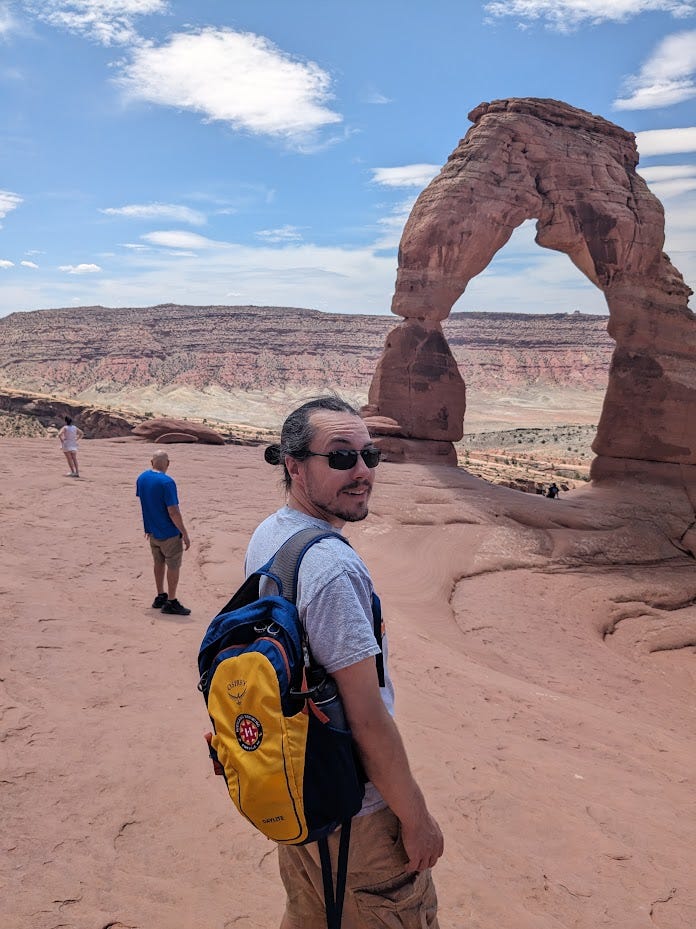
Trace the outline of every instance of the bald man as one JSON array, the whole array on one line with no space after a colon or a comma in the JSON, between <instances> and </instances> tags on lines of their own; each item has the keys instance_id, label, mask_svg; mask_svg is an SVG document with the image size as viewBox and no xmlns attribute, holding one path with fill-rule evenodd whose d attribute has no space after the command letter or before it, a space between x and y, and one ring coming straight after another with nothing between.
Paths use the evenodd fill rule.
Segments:
<instances>
[{"instance_id":1,"label":"bald man","mask_svg":"<svg viewBox=\"0 0 696 929\"><path fill-rule=\"evenodd\" d=\"M166 451L156 451L151 460L151 468L138 476L136 484L136 494L141 504L145 535L149 540L154 563L154 572L157 594L151 607L164 613L186 616L192 611L183 606L176 597L184 548L188 550L190 546L190 539L181 515L175 481L166 474L170 461ZM165 572L167 588L165 593Z\"/></svg>"}]
</instances>

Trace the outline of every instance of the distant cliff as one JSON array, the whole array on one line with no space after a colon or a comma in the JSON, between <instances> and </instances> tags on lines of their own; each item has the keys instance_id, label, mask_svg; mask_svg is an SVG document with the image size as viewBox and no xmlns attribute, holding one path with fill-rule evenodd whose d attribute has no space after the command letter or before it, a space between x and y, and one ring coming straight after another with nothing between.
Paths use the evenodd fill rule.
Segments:
<instances>
[{"instance_id":1,"label":"distant cliff","mask_svg":"<svg viewBox=\"0 0 696 929\"><path fill-rule=\"evenodd\" d=\"M257 392L335 388L366 393L387 333L399 321L393 316L342 315L297 308L237 306L192 307L168 304L144 308L79 307L16 313L0 319L0 386L72 397L135 395L141 391L181 388L194 393L212 389ZM604 390L613 343L606 331L607 317L578 314L529 315L466 312L453 314L443 327L468 387L486 393L499 393L532 385Z\"/></svg>"}]
</instances>

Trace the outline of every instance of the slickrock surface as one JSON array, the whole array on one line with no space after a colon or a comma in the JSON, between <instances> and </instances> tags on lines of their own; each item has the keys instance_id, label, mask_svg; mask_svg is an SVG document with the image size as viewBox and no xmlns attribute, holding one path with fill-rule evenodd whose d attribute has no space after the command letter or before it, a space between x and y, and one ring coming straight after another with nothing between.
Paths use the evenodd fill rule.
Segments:
<instances>
[{"instance_id":1,"label":"slickrock surface","mask_svg":"<svg viewBox=\"0 0 696 929\"><path fill-rule=\"evenodd\" d=\"M434 871L443 929L691 929L696 925L696 877L694 870L696 574L693 555L683 549L695 511L686 494L664 487L618 485L572 491L557 501L491 486L454 467L380 464L369 519L348 527L348 536L369 567L382 600L397 695L396 713L416 775L445 834L445 855ZM208 622L241 580L244 548L256 523L283 501L278 470L263 464L263 449L195 444L170 447L171 468L193 545L184 557L179 594L192 616L175 618L152 610L152 565L134 492L135 475L147 467L152 447L129 439L88 441L80 446L81 480L70 480L59 448L40 439L2 440L0 459L0 598L3 608L0 691L2 701L0 875L2 929L92 929L109 926L145 929L270 929L279 926L282 900L275 848L237 814L209 762L202 734L209 725L197 682L197 650Z\"/></svg>"},{"instance_id":2,"label":"slickrock surface","mask_svg":"<svg viewBox=\"0 0 696 929\"><path fill-rule=\"evenodd\" d=\"M480 273L523 221L536 218L538 244L566 253L583 274L604 292L610 312L609 331L616 341L607 394L594 448L599 456L595 476L624 471L621 459L637 461L679 464L696 464L696 319L686 304L691 292L662 250L664 243L664 209L635 170L638 160L634 135L601 118L558 101L524 98L481 103L469 116L474 124L439 174L420 195L407 222L400 245L399 267L392 311L406 319L389 338L369 397L378 414L402 421L405 437L435 439L438 432L429 426L415 434L411 424L424 422L431 401L418 382L410 382L400 345L409 345L408 330L444 320L472 277ZM452 396L452 413L461 406L461 396Z\"/></svg>"}]
</instances>

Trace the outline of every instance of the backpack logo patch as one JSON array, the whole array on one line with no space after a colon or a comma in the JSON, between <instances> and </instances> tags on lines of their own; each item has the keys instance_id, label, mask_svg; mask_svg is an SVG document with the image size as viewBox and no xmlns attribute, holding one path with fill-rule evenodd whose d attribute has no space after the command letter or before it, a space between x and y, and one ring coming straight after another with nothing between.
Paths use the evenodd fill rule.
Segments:
<instances>
[{"instance_id":1,"label":"backpack logo patch","mask_svg":"<svg viewBox=\"0 0 696 929\"><path fill-rule=\"evenodd\" d=\"M227 684L227 688L226 688L228 696L236 702L239 707L246 693L247 689L247 682L244 680L233 680Z\"/></svg>"},{"instance_id":2,"label":"backpack logo patch","mask_svg":"<svg viewBox=\"0 0 696 929\"><path fill-rule=\"evenodd\" d=\"M239 745L243 750L248 752L255 751L261 743L263 736L263 729L260 721L250 714L241 714L236 718L235 725L235 732Z\"/></svg>"}]
</instances>

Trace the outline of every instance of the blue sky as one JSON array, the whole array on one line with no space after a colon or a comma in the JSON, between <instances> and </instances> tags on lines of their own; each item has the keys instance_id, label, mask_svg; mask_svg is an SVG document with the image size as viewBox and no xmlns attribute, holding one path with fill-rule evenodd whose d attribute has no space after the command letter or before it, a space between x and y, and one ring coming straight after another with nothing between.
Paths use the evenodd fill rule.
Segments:
<instances>
[{"instance_id":1,"label":"blue sky","mask_svg":"<svg viewBox=\"0 0 696 929\"><path fill-rule=\"evenodd\" d=\"M13 0L0 2L0 313L74 305L141 306L163 303L303 306L334 312L388 313L395 279L397 243L411 204L471 125L466 114L484 100L524 96L552 97L601 115L637 134L642 174L666 206L666 250L693 289L696 283L696 0L456 0L351 0ZM533 224L525 224L468 289L455 309L530 312L607 312L603 297L564 257L533 244Z\"/></svg>"}]
</instances>

